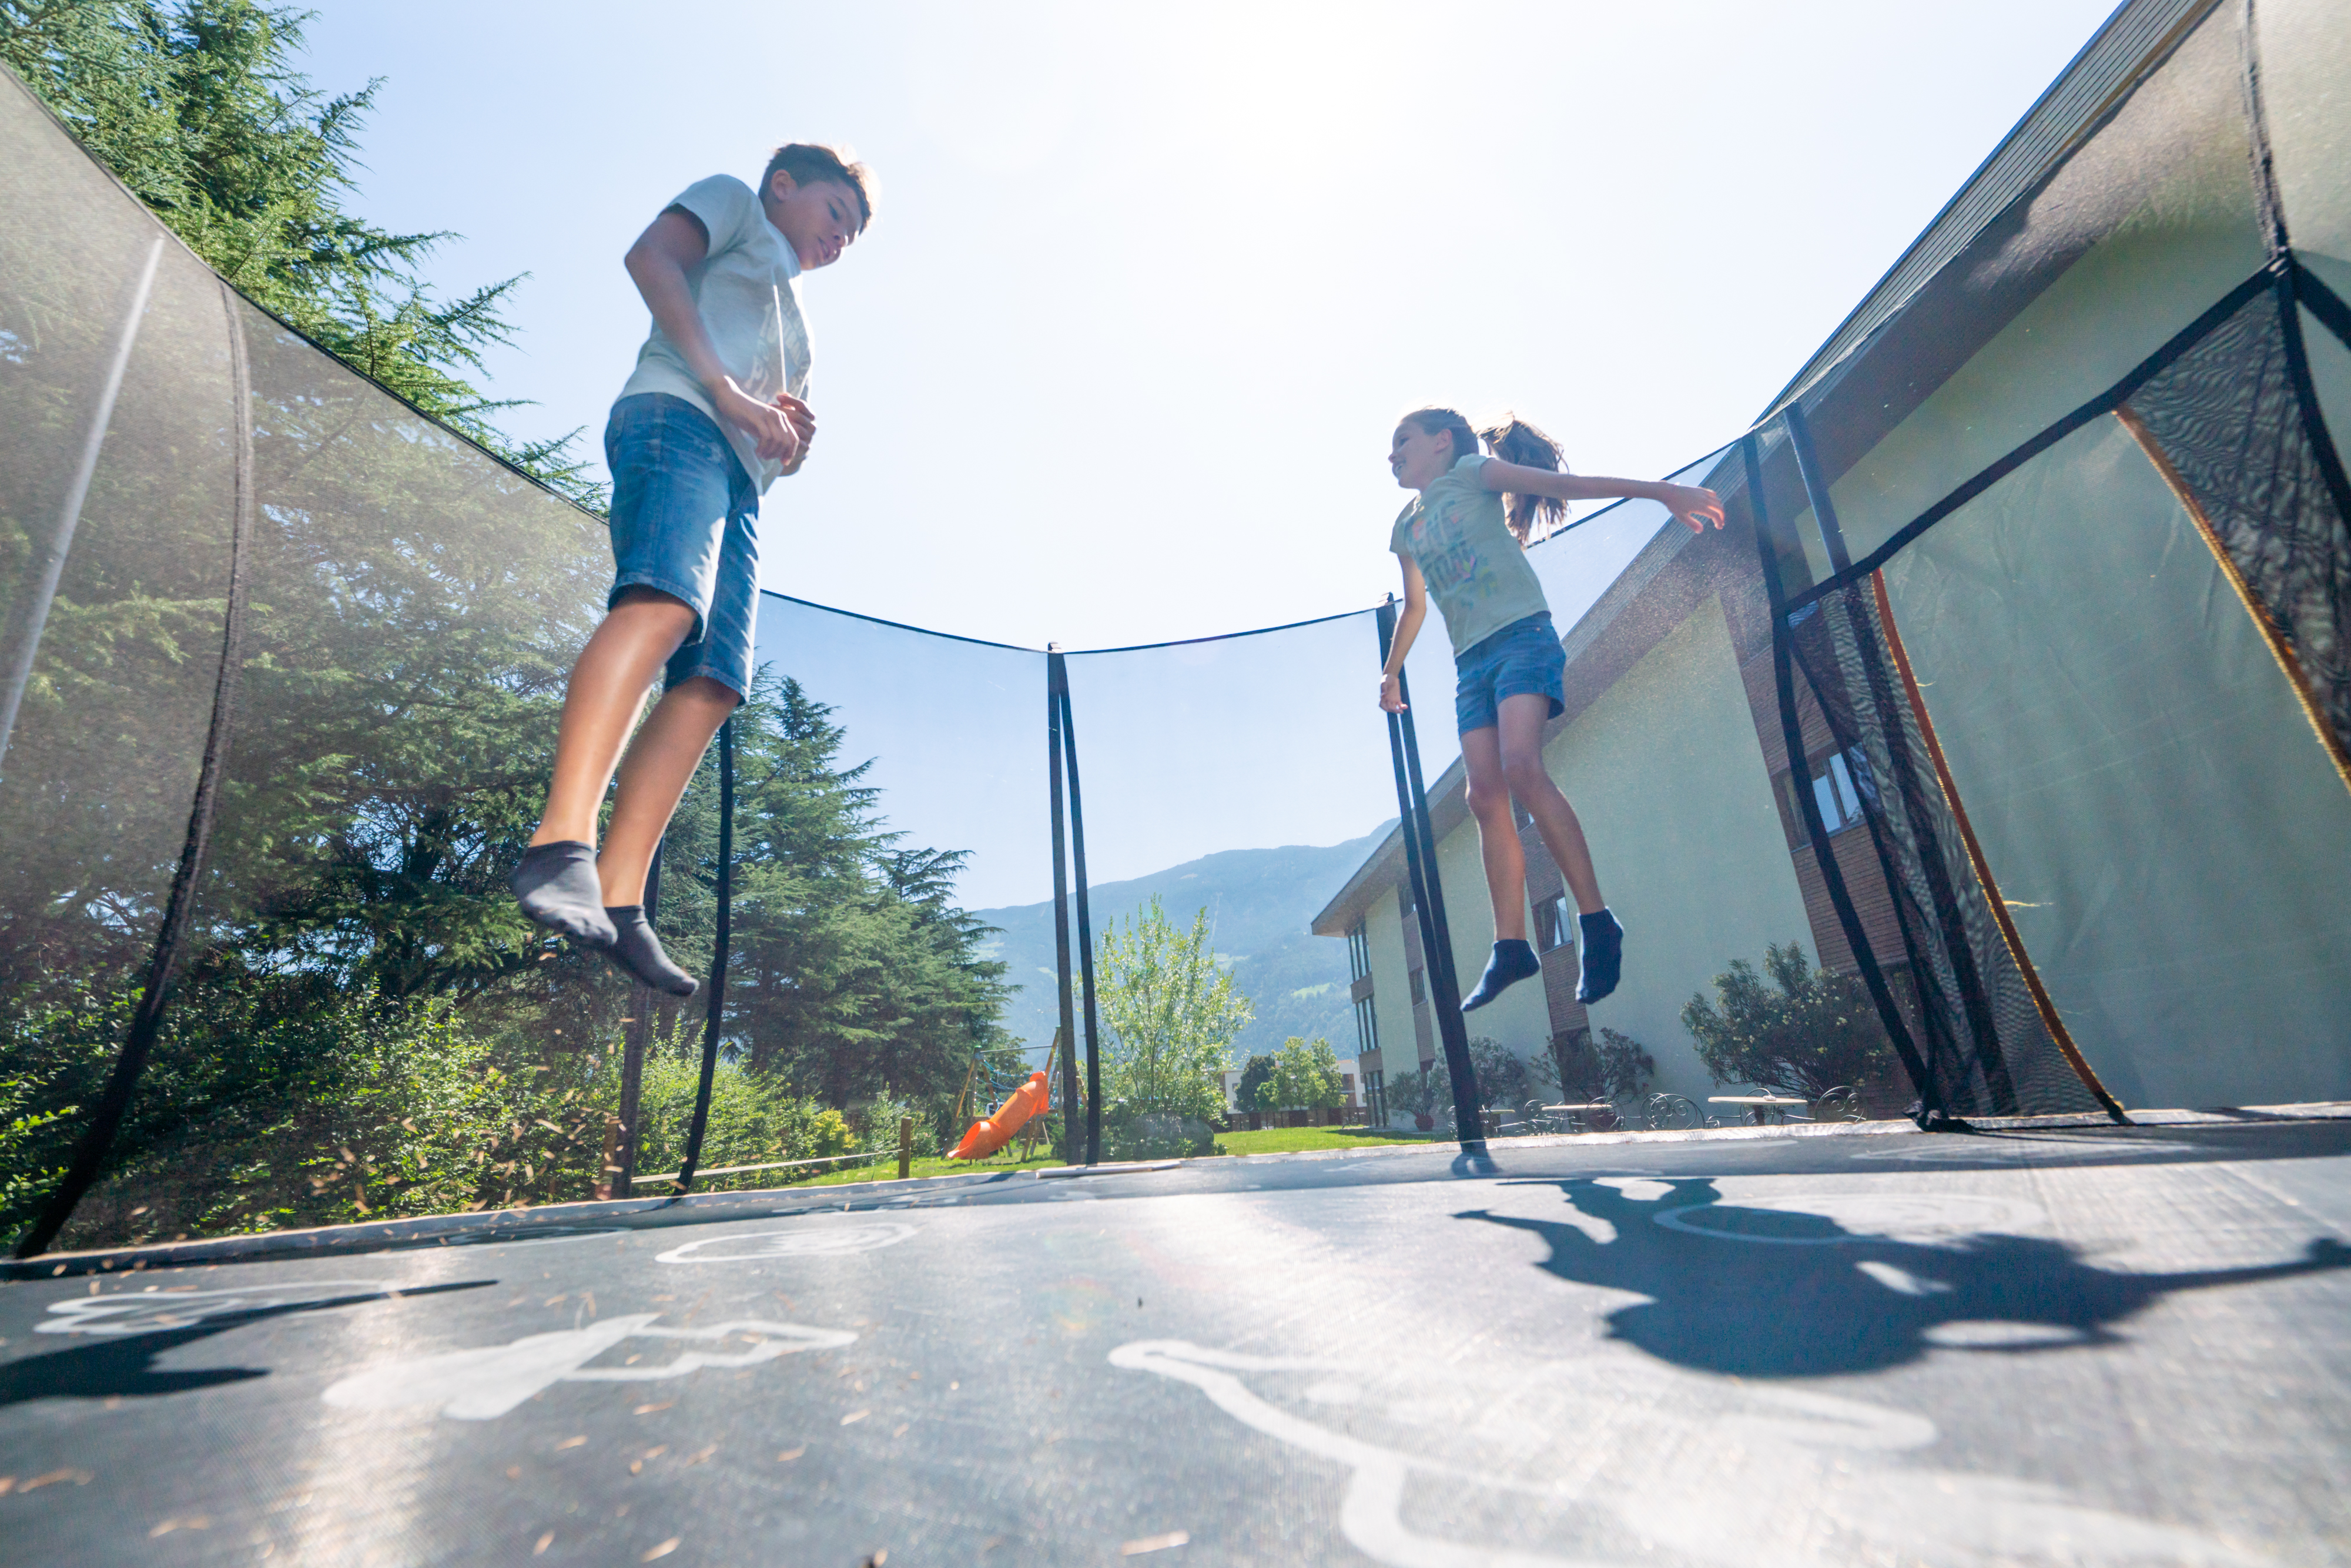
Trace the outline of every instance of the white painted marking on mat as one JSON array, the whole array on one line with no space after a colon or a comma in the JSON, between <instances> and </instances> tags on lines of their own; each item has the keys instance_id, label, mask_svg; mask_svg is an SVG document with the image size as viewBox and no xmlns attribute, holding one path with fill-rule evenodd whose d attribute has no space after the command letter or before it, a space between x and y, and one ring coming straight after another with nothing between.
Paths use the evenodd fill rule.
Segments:
<instances>
[{"instance_id":1,"label":"white painted marking on mat","mask_svg":"<svg viewBox=\"0 0 2351 1568\"><path fill-rule=\"evenodd\" d=\"M1991 1320L1959 1320L1931 1326L1921 1332L1923 1340L1942 1348L1978 1350L2036 1349L2082 1343L2087 1336L2084 1331L2069 1325Z\"/></svg>"},{"instance_id":2,"label":"white painted marking on mat","mask_svg":"<svg viewBox=\"0 0 2351 1568\"><path fill-rule=\"evenodd\" d=\"M2047 1215L2035 1205L2020 1200L1959 1195L1877 1193L1792 1194L1679 1207L1656 1212L1652 1218L1660 1227L1685 1233L1754 1244L1816 1246L1892 1240L1930 1245L1976 1234L2010 1234L2045 1224ZM1746 1216L1757 1210L1822 1219L1837 1228L1833 1234L1773 1233L1770 1230L1740 1228Z\"/></svg>"},{"instance_id":3,"label":"white painted marking on mat","mask_svg":"<svg viewBox=\"0 0 2351 1568\"><path fill-rule=\"evenodd\" d=\"M38 1333L118 1336L162 1332L189 1327L209 1319L274 1311L296 1311L362 1296L375 1297L401 1288L394 1282L380 1280L309 1280L209 1291L178 1291L161 1289L71 1299L50 1304L49 1318L35 1325Z\"/></svg>"},{"instance_id":4,"label":"white painted marking on mat","mask_svg":"<svg viewBox=\"0 0 2351 1568\"><path fill-rule=\"evenodd\" d=\"M324 1394L325 1403L343 1408L380 1410L430 1405L455 1419L486 1420L505 1414L559 1381L647 1382L684 1376L706 1367L745 1367L802 1351L836 1348L855 1341L855 1333L758 1320L735 1320L699 1329L651 1328L661 1313L622 1315L580 1329L527 1336L506 1344L385 1361L333 1384ZM628 1340L671 1340L716 1344L733 1337L753 1342L744 1351L687 1350L664 1363L643 1366L591 1367L585 1364Z\"/></svg>"},{"instance_id":5,"label":"white painted marking on mat","mask_svg":"<svg viewBox=\"0 0 2351 1568\"><path fill-rule=\"evenodd\" d=\"M1887 1289L1905 1295L1921 1297L1949 1292L1956 1288L1951 1283L1917 1275L1889 1263L1873 1260L1855 1262L1856 1270Z\"/></svg>"},{"instance_id":6,"label":"white painted marking on mat","mask_svg":"<svg viewBox=\"0 0 2351 1568\"><path fill-rule=\"evenodd\" d=\"M2055 1487L1999 1476L1911 1468L1907 1461L1938 1440L1934 1423L1908 1412L1812 1392L1685 1374L1642 1358L1603 1352L1586 1360L1463 1364L1442 1356L1372 1374L1317 1359L1252 1355L1162 1340L1130 1343L1110 1353L1113 1365L1191 1385L1243 1426L1350 1470L1337 1521L1348 1542L1377 1562L1403 1568L1579 1568L1657 1555L1739 1568L1896 1560L1957 1568L2001 1564L2193 1564L2199 1568L2250 1568L2267 1560L2206 1535L2074 1503ZM1576 1550L1596 1537L1603 1553Z\"/></svg>"},{"instance_id":7,"label":"white painted marking on mat","mask_svg":"<svg viewBox=\"0 0 2351 1568\"><path fill-rule=\"evenodd\" d=\"M916 1233L914 1225L892 1222L874 1225L816 1228L724 1236L689 1242L656 1256L664 1263L702 1263L747 1261L774 1258L841 1255L872 1250L900 1243Z\"/></svg>"}]
</instances>

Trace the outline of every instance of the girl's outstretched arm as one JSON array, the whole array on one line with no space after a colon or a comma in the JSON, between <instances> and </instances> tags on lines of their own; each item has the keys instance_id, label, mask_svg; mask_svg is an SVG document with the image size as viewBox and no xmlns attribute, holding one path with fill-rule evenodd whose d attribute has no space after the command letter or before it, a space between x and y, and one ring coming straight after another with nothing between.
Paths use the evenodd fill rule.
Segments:
<instances>
[{"instance_id":1,"label":"girl's outstretched arm","mask_svg":"<svg viewBox=\"0 0 2351 1568\"><path fill-rule=\"evenodd\" d=\"M1719 529L1724 524L1723 505L1715 492L1704 488L1614 477L1576 476L1497 460L1490 460L1479 470L1482 487L1489 492L1551 497L1567 501L1588 499L1641 498L1658 502L1695 532L1702 532L1708 521Z\"/></svg>"},{"instance_id":2,"label":"girl's outstretched arm","mask_svg":"<svg viewBox=\"0 0 2351 1568\"><path fill-rule=\"evenodd\" d=\"M1426 580L1412 557L1399 555L1405 597L1382 674L1379 706L1389 713L1403 713L1406 709L1400 694L1400 674L1427 611Z\"/></svg>"}]
</instances>

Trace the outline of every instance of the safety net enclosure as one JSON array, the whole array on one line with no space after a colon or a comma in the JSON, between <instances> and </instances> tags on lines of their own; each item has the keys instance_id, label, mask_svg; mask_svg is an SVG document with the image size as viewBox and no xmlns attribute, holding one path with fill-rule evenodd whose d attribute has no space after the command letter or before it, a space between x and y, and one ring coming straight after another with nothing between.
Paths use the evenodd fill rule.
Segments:
<instances>
[{"instance_id":1,"label":"safety net enclosure","mask_svg":"<svg viewBox=\"0 0 2351 1568\"><path fill-rule=\"evenodd\" d=\"M1378 608L1218 639L1089 652L1001 647L763 594L757 689L689 789L650 894L664 940L705 989L664 1004L520 922L502 887L538 810L567 667L602 609L610 559L601 523L386 393L236 296L102 172L13 78L0 88L0 1124L12 1128L5 1224L26 1250L621 1194L648 1176L768 1183L872 1156L904 1113L941 1141L1034 1071L1052 1081L1051 1139L1067 1159L1195 1149L1235 1114L1243 1061L1325 1040L1356 1120L1455 1134L1707 1119L1710 1096L1938 1119L2351 1098L2351 802L2350 487L2335 440L2351 403L2351 12L2338 0L2127 3L1750 430L1677 476L1723 496L1728 526L1695 536L1647 502L1610 507L1531 549L1567 653L1566 706L1544 735L1543 765L1576 805L1631 946L1620 990L1579 1005L1575 908L1531 822L1517 819L1541 976L1465 1020L1455 1006L1495 935L1434 625L1413 653L1411 712L1384 723L1372 703L1393 612ZM1155 1019L1162 965L1196 964L1214 1027Z\"/></svg>"}]
</instances>

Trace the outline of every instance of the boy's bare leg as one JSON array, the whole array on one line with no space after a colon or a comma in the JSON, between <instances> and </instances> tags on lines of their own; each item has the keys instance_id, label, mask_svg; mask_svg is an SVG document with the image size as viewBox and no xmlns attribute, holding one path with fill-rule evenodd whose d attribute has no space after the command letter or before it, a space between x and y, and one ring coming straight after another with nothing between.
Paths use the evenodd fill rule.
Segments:
<instances>
[{"instance_id":1,"label":"boy's bare leg","mask_svg":"<svg viewBox=\"0 0 2351 1568\"><path fill-rule=\"evenodd\" d=\"M630 747L620 768L620 785L598 866L607 906L641 905L651 858L709 743L742 699L732 688L710 677L695 677L664 693Z\"/></svg>"},{"instance_id":2,"label":"boy's bare leg","mask_svg":"<svg viewBox=\"0 0 2351 1568\"><path fill-rule=\"evenodd\" d=\"M594 844L598 812L653 680L694 628L695 612L684 602L653 589L628 588L591 636L573 669L565 697L548 806L531 845L567 841Z\"/></svg>"},{"instance_id":3,"label":"boy's bare leg","mask_svg":"<svg viewBox=\"0 0 2351 1568\"><path fill-rule=\"evenodd\" d=\"M1498 708L1497 748L1499 767L1510 793L1528 812L1577 904L1582 937L1582 976L1577 999L1587 1006L1604 998L1617 987L1621 970L1623 927L1605 905L1578 817L1542 764L1541 737L1549 715L1549 698L1536 693L1504 697Z\"/></svg>"}]
</instances>

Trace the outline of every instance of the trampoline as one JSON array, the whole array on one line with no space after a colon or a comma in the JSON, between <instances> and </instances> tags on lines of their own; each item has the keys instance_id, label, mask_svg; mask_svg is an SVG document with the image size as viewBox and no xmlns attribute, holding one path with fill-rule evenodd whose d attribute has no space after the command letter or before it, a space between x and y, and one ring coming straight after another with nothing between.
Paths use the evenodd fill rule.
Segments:
<instances>
[{"instance_id":1,"label":"trampoline","mask_svg":"<svg viewBox=\"0 0 2351 1568\"><path fill-rule=\"evenodd\" d=\"M1544 970L1465 1024L1456 1002L1493 933L1452 736L1370 708L1390 607L1145 648L1013 648L765 594L758 693L697 775L647 890L667 946L707 982L683 1008L628 988L591 956L517 935L499 880L531 826L565 673L609 581L601 524L348 369L204 269L11 78L0 95L0 1134L11 1249L0 1303L0 1531L47 1557L110 1562L1376 1561L1385 1563L2329 1563L2344 1551L2351 1074L2351 491L2339 445L2351 392L2351 15L2338 0L2128 0L1752 426L1676 476L1723 496L1727 528L1694 538L1643 503L1608 507L1533 549L1569 662L1543 759L1583 813L1636 953L1618 994L1584 1009L1556 869L1531 841L1528 882ZM1150 892L1216 915L1218 961L1250 966L1268 1017L1353 1043L1361 1118L1408 1128L1401 1083L1448 1085L1458 1144L1230 1159L1128 1160L1097 954ZM1740 965L1793 950L1877 1052L1833 1091L1765 1052L1728 1078L1690 1019ZM1024 1080L1050 1058L1059 1167L820 1186L774 1174L872 1157L904 1115L946 1147L957 1087ZM1492 1139L1479 1074L1498 1067L1567 1101L1839 1103L1872 1121ZM851 904L928 964L923 987L826 991L856 967ZM798 1123L743 1094L758 1074L801 1086ZM1449 675L1431 638L1407 667L1426 709Z\"/></svg>"}]
</instances>

